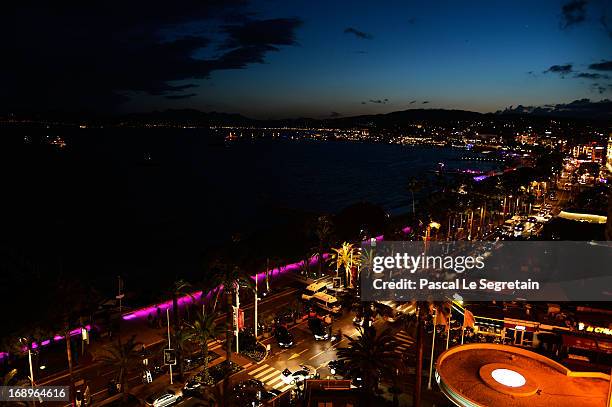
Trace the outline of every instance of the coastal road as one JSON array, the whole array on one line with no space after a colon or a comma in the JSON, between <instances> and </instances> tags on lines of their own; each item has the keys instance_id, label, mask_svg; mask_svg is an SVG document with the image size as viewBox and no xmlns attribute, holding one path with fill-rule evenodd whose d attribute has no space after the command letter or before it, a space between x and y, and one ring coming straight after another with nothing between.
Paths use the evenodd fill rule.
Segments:
<instances>
[{"instance_id":1,"label":"coastal road","mask_svg":"<svg viewBox=\"0 0 612 407\"><path fill-rule=\"evenodd\" d=\"M111 367L105 366L99 363L93 362L91 364L75 370L73 374L73 381L84 380L89 385L93 400L100 400L108 397L108 384L116 376L116 370ZM259 315L270 314L274 315L287 307L290 302L297 298L299 292L294 287L280 292L260 302L259 307ZM145 327L141 328L151 330L140 337L149 339L149 341L144 342L148 351L154 355L161 355L162 349L167 346L164 338L165 328L158 329ZM69 374L65 373L36 383L37 386L44 385L61 385L66 386L70 385L70 379ZM130 372L128 378L128 386L132 388L142 383L141 373L139 369ZM252 324L253 314L253 303L244 306L246 325ZM224 356L223 349L218 347L215 340L210 346L220 357ZM225 319L225 315L221 315L218 319L218 323L223 323Z\"/></svg>"}]
</instances>

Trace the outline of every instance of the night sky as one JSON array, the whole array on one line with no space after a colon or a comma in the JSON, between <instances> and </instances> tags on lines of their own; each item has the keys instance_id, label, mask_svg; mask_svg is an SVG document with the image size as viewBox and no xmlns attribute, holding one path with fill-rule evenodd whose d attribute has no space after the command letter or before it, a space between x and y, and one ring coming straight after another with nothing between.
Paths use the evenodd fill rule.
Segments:
<instances>
[{"instance_id":1,"label":"night sky","mask_svg":"<svg viewBox=\"0 0 612 407\"><path fill-rule=\"evenodd\" d=\"M165 2L136 0L117 2L44 2L40 5L4 6L0 18L2 50L0 104L1 110L126 112L173 108L192 108L208 111L234 112L257 118L308 117L324 118L418 108L451 108L489 112L515 105L535 106L587 98L593 101L612 98L612 1L399 1L395 2L349 1L193 1Z\"/></svg>"}]
</instances>

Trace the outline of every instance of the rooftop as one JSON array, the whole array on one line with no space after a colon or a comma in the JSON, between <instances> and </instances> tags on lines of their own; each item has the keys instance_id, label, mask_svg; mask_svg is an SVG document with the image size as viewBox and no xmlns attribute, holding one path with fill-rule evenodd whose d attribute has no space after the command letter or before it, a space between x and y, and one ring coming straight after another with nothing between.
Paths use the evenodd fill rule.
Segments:
<instances>
[{"instance_id":1,"label":"rooftop","mask_svg":"<svg viewBox=\"0 0 612 407\"><path fill-rule=\"evenodd\" d=\"M462 406L490 406L501 405L515 407L542 407L554 405L570 405L574 407L606 406L611 376L602 373L592 372L573 372L554 361L538 354L519 348L509 346L492 344L469 344L452 348L440 355L436 363L437 377L441 390L456 404Z\"/></svg>"}]
</instances>

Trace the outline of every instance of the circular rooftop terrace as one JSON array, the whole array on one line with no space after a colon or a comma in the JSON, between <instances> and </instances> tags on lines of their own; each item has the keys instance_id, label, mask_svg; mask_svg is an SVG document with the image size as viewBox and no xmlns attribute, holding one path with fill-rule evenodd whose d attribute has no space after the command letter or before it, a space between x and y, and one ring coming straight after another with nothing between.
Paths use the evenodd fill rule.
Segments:
<instances>
[{"instance_id":1,"label":"circular rooftop terrace","mask_svg":"<svg viewBox=\"0 0 612 407\"><path fill-rule=\"evenodd\" d=\"M492 344L469 344L452 348L441 354L436 363L436 379L443 393L456 405L468 407L484 406L538 407L568 406L579 407L608 406L608 394L610 386L610 376L599 372L573 372L556 362L539 354L516 347Z\"/></svg>"}]
</instances>

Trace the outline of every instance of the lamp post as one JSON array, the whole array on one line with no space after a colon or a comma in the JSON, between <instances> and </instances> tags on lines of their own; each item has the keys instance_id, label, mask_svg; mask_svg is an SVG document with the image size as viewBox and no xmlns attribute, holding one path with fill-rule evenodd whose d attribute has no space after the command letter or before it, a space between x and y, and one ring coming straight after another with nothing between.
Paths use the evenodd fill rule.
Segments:
<instances>
[{"instance_id":1,"label":"lamp post","mask_svg":"<svg viewBox=\"0 0 612 407\"><path fill-rule=\"evenodd\" d=\"M239 324L238 326L239 318L239 314L240 304L239 293L240 285L237 283L235 283L236 303L235 311L236 310L234 317L236 343L236 352L238 355L239 351Z\"/></svg>"},{"instance_id":2,"label":"lamp post","mask_svg":"<svg viewBox=\"0 0 612 407\"><path fill-rule=\"evenodd\" d=\"M448 327L448 332L446 340L446 350L448 350L449 346L449 342L451 333L452 317L452 302L451 305L449 312Z\"/></svg>"},{"instance_id":3,"label":"lamp post","mask_svg":"<svg viewBox=\"0 0 612 407\"><path fill-rule=\"evenodd\" d=\"M428 385L427 387L429 391L433 388L431 386L433 366L434 354L435 345L437 314L437 309L434 309L434 318L433 316L434 324L432 338L432 347L431 352L430 365L428 381Z\"/></svg>"},{"instance_id":4,"label":"lamp post","mask_svg":"<svg viewBox=\"0 0 612 407\"><path fill-rule=\"evenodd\" d=\"M172 349L171 348L170 326L169 309L169 308L166 309L167 319L167 331L168 345L168 349ZM169 364L169 366L170 384L173 384L173 379L172 364Z\"/></svg>"},{"instance_id":5,"label":"lamp post","mask_svg":"<svg viewBox=\"0 0 612 407\"><path fill-rule=\"evenodd\" d=\"M255 338L259 337L258 336L258 274L256 274L255 277L255 289L254 310L254 330Z\"/></svg>"}]
</instances>

